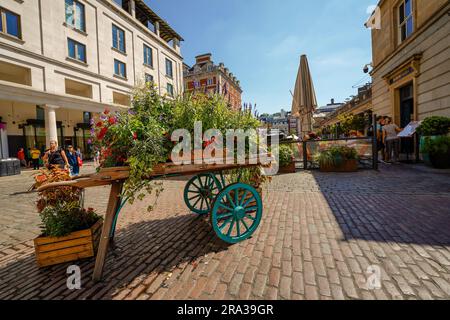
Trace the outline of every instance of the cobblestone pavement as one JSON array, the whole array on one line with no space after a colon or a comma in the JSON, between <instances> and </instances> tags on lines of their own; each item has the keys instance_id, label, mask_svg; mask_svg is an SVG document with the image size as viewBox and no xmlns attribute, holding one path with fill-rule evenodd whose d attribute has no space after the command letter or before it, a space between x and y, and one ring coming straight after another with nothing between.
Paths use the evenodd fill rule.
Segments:
<instances>
[{"instance_id":1,"label":"cobblestone pavement","mask_svg":"<svg viewBox=\"0 0 450 320\"><path fill-rule=\"evenodd\" d=\"M276 177L263 195L265 208L261 225L252 239L230 247L217 240L206 219L188 212L182 200L182 192L185 181L165 181L165 190L153 213L146 213L146 202L127 206L120 219L116 240L116 249L108 255L103 282L95 284L90 280L94 259L88 259L77 263L82 269L82 290L69 291L66 286L66 269L69 264L40 269L36 267L32 238L38 234L38 218L33 208L34 194L11 196L12 192L22 191L30 182L29 176L0 178L0 243L0 299L238 299L450 299L450 173L400 165L381 168L381 172L365 171L349 174L325 174L317 172L304 172ZM91 205L104 212L108 187L90 189L87 195ZM370 275L367 271L370 266L381 270L381 289L371 290L368 286Z\"/></svg>"}]
</instances>

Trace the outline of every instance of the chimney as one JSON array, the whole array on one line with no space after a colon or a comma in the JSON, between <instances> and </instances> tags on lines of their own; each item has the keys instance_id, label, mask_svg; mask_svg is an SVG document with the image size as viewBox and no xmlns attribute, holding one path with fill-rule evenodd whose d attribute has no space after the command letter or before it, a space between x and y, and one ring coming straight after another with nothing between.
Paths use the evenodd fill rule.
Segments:
<instances>
[{"instance_id":1,"label":"chimney","mask_svg":"<svg viewBox=\"0 0 450 320\"><path fill-rule=\"evenodd\" d=\"M335 100L333 97L331 100L331 104L334 105L335 104Z\"/></svg>"},{"instance_id":2,"label":"chimney","mask_svg":"<svg viewBox=\"0 0 450 320\"><path fill-rule=\"evenodd\" d=\"M203 54L195 57L196 58L196 62L197 64L202 63L210 62L211 60L212 54L210 53L205 53L207 54Z\"/></svg>"}]
</instances>

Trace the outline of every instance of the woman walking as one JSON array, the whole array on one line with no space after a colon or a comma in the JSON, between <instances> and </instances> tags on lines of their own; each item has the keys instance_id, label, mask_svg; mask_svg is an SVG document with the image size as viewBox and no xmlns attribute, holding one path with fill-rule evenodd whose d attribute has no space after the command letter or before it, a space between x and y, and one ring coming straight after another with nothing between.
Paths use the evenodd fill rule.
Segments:
<instances>
[{"instance_id":1,"label":"woman walking","mask_svg":"<svg viewBox=\"0 0 450 320\"><path fill-rule=\"evenodd\" d=\"M51 169L57 166L61 169L64 169L69 167L68 160L66 155L64 151L58 147L57 141L52 140L51 142L50 140L50 149L44 154L43 159L48 169Z\"/></svg>"}]
</instances>

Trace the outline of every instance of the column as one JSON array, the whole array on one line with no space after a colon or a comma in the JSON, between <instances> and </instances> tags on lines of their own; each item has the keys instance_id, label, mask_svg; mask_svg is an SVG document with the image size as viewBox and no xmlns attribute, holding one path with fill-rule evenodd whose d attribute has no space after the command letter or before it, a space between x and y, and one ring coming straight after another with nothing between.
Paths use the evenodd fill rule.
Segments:
<instances>
[{"instance_id":1,"label":"column","mask_svg":"<svg viewBox=\"0 0 450 320\"><path fill-rule=\"evenodd\" d=\"M129 7L130 13L134 19L135 17L136 19L136 11L135 0L130 0L129 3Z\"/></svg>"},{"instance_id":2,"label":"column","mask_svg":"<svg viewBox=\"0 0 450 320\"><path fill-rule=\"evenodd\" d=\"M173 41L173 47L177 53L180 53L180 42L178 38L174 38Z\"/></svg>"},{"instance_id":3,"label":"column","mask_svg":"<svg viewBox=\"0 0 450 320\"><path fill-rule=\"evenodd\" d=\"M154 24L155 28L155 32L158 37L160 37L160 25L158 21L155 21Z\"/></svg>"},{"instance_id":4,"label":"column","mask_svg":"<svg viewBox=\"0 0 450 320\"><path fill-rule=\"evenodd\" d=\"M56 116L56 112L57 106L46 105L44 106L45 110L45 118L46 140L46 146L49 147L52 140L57 141L59 145L58 139L57 128Z\"/></svg>"}]
</instances>

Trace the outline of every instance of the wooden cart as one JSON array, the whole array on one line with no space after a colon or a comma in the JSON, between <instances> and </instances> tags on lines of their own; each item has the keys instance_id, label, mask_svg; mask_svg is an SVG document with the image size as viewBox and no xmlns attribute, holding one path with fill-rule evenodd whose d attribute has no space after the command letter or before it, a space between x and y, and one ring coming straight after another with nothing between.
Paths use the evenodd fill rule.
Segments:
<instances>
[{"instance_id":1,"label":"wooden cart","mask_svg":"<svg viewBox=\"0 0 450 320\"><path fill-rule=\"evenodd\" d=\"M172 163L160 164L153 168L152 175L146 179L151 180L177 176L186 176L195 175L187 183L184 190L184 200L188 208L193 212L200 215L210 215L210 221L213 229L217 236L224 241L231 244L237 243L245 240L252 236L260 224L263 208L260 192L253 186L241 182L227 183L223 171L260 166L248 160L246 165L231 164L218 165L214 164L190 165L176 165ZM83 188L111 185L110 193L95 264L93 275L94 282L101 280L105 261L109 245L113 241L118 217L121 210L127 201L122 195L123 184L129 176L129 169L125 167L103 168L98 173L77 177L70 181L52 183L40 187L38 191L64 186Z\"/></svg>"}]
</instances>

